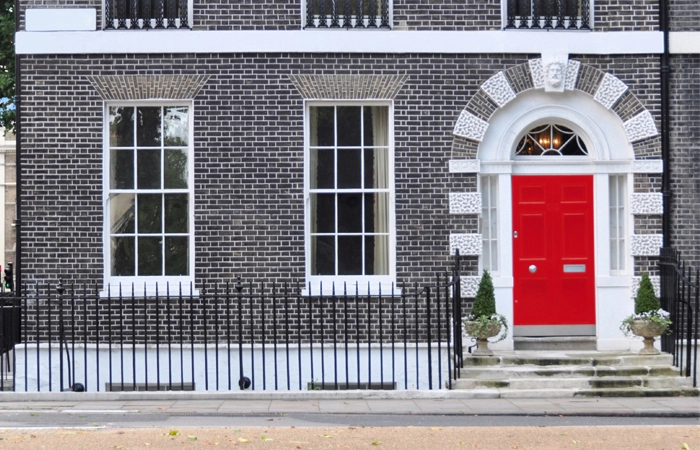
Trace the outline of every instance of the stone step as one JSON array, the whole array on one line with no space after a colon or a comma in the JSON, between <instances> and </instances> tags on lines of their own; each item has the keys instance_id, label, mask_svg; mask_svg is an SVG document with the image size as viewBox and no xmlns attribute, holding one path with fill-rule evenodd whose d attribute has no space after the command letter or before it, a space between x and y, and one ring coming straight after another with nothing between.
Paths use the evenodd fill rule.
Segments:
<instances>
[{"instance_id":1,"label":"stone step","mask_svg":"<svg viewBox=\"0 0 700 450\"><path fill-rule=\"evenodd\" d=\"M555 350L562 351L595 351L597 347L597 338L593 336L558 336L554 337L514 337L514 350L547 351Z\"/></svg>"},{"instance_id":2,"label":"stone step","mask_svg":"<svg viewBox=\"0 0 700 450\"><path fill-rule=\"evenodd\" d=\"M640 355L628 353L584 352L524 352L520 354L513 352L505 353L492 356L481 356L463 355L464 367L485 366L520 366L524 365L547 366L612 366L616 367L623 366L670 366L674 360L671 354L649 355Z\"/></svg>"},{"instance_id":3,"label":"stone step","mask_svg":"<svg viewBox=\"0 0 700 450\"><path fill-rule=\"evenodd\" d=\"M466 367L460 370L460 378L487 379L496 380L506 378L533 378L537 377L550 378L603 377L646 376L663 376L672 377L680 375L678 369L668 366L622 366L618 367L600 366L545 366L524 365L520 366L486 366Z\"/></svg>"},{"instance_id":4,"label":"stone step","mask_svg":"<svg viewBox=\"0 0 700 450\"><path fill-rule=\"evenodd\" d=\"M471 390L474 398L562 398L585 397L696 397L700 396L700 390L692 388L634 388L600 389L560 388L544 389L521 389L499 388L479 388Z\"/></svg>"},{"instance_id":5,"label":"stone step","mask_svg":"<svg viewBox=\"0 0 700 450\"><path fill-rule=\"evenodd\" d=\"M535 389L607 389L630 388L672 389L692 387L692 380L688 378L674 377L622 377L588 378L578 377L580 378L527 378L495 379L467 379L463 378L453 381L453 389L474 389L487 388L528 390Z\"/></svg>"}]
</instances>

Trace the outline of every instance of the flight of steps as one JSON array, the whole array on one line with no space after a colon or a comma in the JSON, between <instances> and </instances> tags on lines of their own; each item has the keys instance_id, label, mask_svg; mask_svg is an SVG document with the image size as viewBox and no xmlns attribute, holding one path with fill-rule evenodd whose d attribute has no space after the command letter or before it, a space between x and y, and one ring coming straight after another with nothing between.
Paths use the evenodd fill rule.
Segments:
<instances>
[{"instance_id":1,"label":"flight of steps","mask_svg":"<svg viewBox=\"0 0 700 450\"><path fill-rule=\"evenodd\" d=\"M491 357L466 355L459 379L452 382L455 390L472 390L475 396L487 398L579 397L647 397L700 396L700 390L692 387L692 378L679 377L678 369L672 366L672 356L668 354L648 356L619 352L562 351L517 351L513 352L498 352Z\"/></svg>"}]
</instances>

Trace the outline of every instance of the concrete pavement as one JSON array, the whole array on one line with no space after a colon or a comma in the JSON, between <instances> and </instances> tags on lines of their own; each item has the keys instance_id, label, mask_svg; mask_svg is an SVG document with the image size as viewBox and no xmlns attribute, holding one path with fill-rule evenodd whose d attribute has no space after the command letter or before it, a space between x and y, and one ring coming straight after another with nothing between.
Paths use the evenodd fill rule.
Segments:
<instances>
[{"instance_id":1,"label":"concrete pavement","mask_svg":"<svg viewBox=\"0 0 700 450\"><path fill-rule=\"evenodd\" d=\"M277 414L393 414L436 415L589 416L668 417L700 417L700 397L596 398L523 398L505 399L483 398L462 398L453 391L438 391L432 394L412 391L385 392L375 391L341 391L330 392L277 393L271 394L248 392L229 393L143 392L90 394L84 393L50 393L42 394L0 393L0 412L106 412L136 414L193 415L202 414L217 415Z\"/></svg>"}]
</instances>

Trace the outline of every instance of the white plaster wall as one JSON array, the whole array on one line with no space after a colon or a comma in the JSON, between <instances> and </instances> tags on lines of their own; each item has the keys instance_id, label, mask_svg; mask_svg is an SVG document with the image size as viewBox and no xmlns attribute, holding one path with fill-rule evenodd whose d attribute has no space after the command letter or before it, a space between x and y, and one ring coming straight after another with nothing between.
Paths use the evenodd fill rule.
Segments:
<instances>
[{"instance_id":1,"label":"white plaster wall","mask_svg":"<svg viewBox=\"0 0 700 450\"><path fill-rule=\"evenodd\" d=\"M407 381L409 390L430 389L429 376L433 378L432 389L441 389L448 379L447 343L436 344L408 344L405 350L403 343L396 342L392 356L392 344L373 344L369 349L366 344L360 346L359 352L356 345L349 346L346 353L345 345L338 345L336 356L332 345L321 346L291 345L289 350L290 386L287 386L287 354L284 346L278 345L276 357L272 345L266 345L264 354L261 345L243 345L243 374L254 382L253 390L299 390L299 379L304 391L310 381L334 383L337 364L338 382L357 382L358 352L361 382L390 382L394 379L399 390L405 390ZM231 390L239 390L239 354L237 345L232 345L229 353L228 347L211 345L205 350L202 344L193 346L185 344L181 360L179 344L168 350L167 346L137 345L134 352L131 345L124 345L122 358L121 348L113 345L111 351L106 345L76 344L75 349L69 344L71 362L75 364L74 381L84 384L89 392L102 391L110 380L110 356L112 363L112 383L143 383L147 380L155 386L160 372L161 385L175 384L192 382L193 358L195 390L229 390L229 360L231 368ZM16 362L16 392L28 391L37 392L60 391L60 354L58 344L28 343L26 350L24 344L15 346ZM70 387L65 348L63 354L64 389ZM277 365L277 387L275 387L275 361ZM299 358L301 358L302 373L299 377ZM314 373L310 371L312 354ZM371 364L371 381L367 370ZM347 366L349 381L345 376ZM407 360L407 372L403 369ZM263 363L266 371L263 377Z\"/></svg>"}]
</instances>

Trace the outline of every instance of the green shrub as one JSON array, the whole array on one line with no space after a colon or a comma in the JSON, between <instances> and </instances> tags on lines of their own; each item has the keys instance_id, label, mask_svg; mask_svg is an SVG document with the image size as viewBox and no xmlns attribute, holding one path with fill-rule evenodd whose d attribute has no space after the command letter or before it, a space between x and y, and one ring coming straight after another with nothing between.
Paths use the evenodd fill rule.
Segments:
<instances>
[{"instance_id":1,"label":"green shrub","mask_svg":"<svg viewBox=\"0 0 700 450\"><path fill-rule=\"evenodd\" d=\"M475 318L484 317L489 318L496 314L496 309L494 289L492 279L488 271L484 270L482 277L480 281L478 291L475 297L471 315L472 314Z\"/></svg>"},{"instance_id":2,"label":"green shrub","mask_svg":"<svg viewBox=\"0 0 700 450\"><path fill-rule=\"evenodd\" d=\"M642 277L635 300L635 314L639 314L647 312L657 312L660 308L660 304L654 292L654 289L648 274L644 273Z\"/></svg>"}]
</instances>

